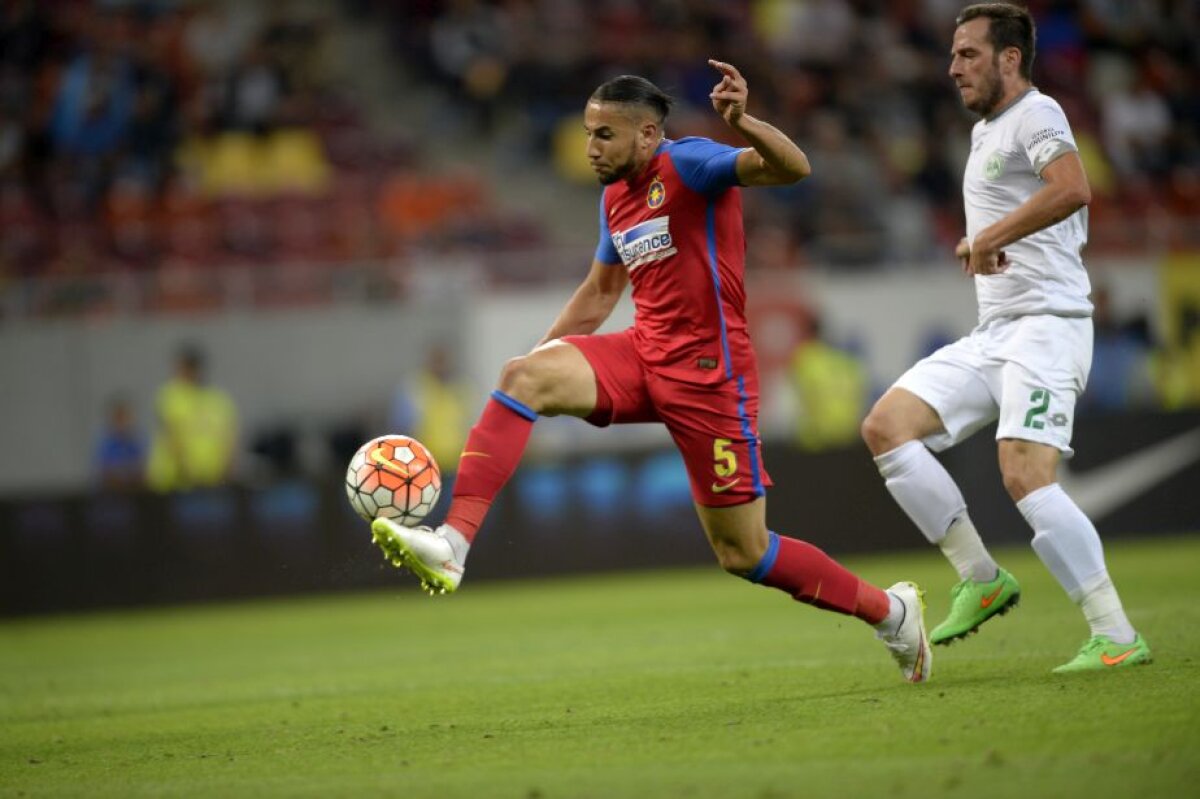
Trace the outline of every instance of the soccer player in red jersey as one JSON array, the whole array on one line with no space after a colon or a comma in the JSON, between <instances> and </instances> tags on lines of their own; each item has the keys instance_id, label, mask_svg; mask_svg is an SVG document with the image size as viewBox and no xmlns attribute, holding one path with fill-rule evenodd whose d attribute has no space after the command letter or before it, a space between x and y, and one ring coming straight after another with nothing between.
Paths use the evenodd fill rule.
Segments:
<instances>
[{"instance_id":1,"label":"soccer player in red jersey","mask_svg":"<svg viewBox=\"0 0 1200 799\"><path fill-rule=\"evenodd\" d=\"M710 60L721 77L710 95L714 110L751 146L738 149L703 138L665 139L664 125L672 100L644 77L622 76L600 85L588 100L584 116L589 160L603 187L600 206L600 241L589 274L531 353L510 360L465 446L446 522L436 529L408 528L382 518L372 522L373 537L391 562L414 573L429 592L453 592L460 583L467 552L496 494L514 473L537 417L569 414L596 424L663 422L684 458L699 519L721 566L734 575L784 591L802 602L862 619L875 627L910 682L921 682L930 675L930 651L924 628L922 593L914 583L900 582L885 591L863 581L811 544L770 531L766 524L765 489L772 484L763 466L757 422L760 385L744 312L744 236L740 187L791 184L811 174L807 157L793 141L771 125L746 113L747 83L734 66ZM636 310L634 326L618 333L596 335L629 283Z\"/></svg>"}]
</instances>

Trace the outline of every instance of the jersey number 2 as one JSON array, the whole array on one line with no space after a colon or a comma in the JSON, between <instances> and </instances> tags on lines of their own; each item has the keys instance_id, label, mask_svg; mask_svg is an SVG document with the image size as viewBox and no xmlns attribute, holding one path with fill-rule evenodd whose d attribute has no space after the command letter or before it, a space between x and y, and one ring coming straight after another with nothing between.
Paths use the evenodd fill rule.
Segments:
<instances>
[{"instance_id":1,"label":"jersey number 2","mask_svg":"<svg viewBox=\"0 0 1200 799\"><path fill-rule=\"evenodd\" d=\"M1050 392L1046 389L1040 388L1033 391L1030 396L1030 402L1034 404L1027 413L1024 422L1025 427L1039 430L1044 428L1044 420L1038 417L1043 416L1048 409L1050 398Z\"/></svg>"}]
</instances>

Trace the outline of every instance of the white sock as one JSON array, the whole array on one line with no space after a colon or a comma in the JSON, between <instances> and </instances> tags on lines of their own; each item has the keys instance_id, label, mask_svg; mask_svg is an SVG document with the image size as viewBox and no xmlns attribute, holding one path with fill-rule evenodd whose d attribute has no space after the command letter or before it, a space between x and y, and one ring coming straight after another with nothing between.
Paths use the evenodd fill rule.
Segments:
<instances>
[{"instance_id":1,"label":"white sock","mask_svg":"<svg viewBox=\"0 0 1200 799\"><path fill-rule=\"evenodd\" d=\"M1133 641L1133 630L1125 616L1118 597L1108 577L1101 540L1093 524L1056 482L1031 492L1017 503L1017 508L1035 532L1032 544L1034 550L1071 598L1082 606L1094 634L1104 634L1121 644ZM1104 628L1100 631L1093 621L1093 615Z\"/></svg>"},{"instance_id":2,"label":"white sock","mask_svg":"<svg viewBox=\"0 0 1200 799\"><path fill-rule=\"evenodd\" d=\"M874 458L877 467L884 478L886 487L898 504L931 543L939 544L953 520L966 509L965 500L951 477L921 442L913 440Z\"/></svg>"},{"instance_id":3,"label":"white sock","mask_svg":"<svg viewBox=\"0 0 1200 799\"><path fill-rule=\"evenodd\" d=\"M939 545L942 552L955 568L963 580L969 579L980 582L987 582L995 579L998 574L998 566L984 546L968 514L965 512L954 520Z\"/></svg>"},{"instance_id":4,"label":"white sock","mask_svg":"<svg viewBox=\"0 0 1200 799\"><path fill-rule=\"evenodd\" d=\"M1105 635L1117 644L1130 644L1136 639L1136 632L1127 618L1115 588L1106 571L1089 582L1078 591L1071 595L1071 599L1080 605L1087 620L1092 635Z\"/></svg>"},{"instance_id":5,"label":"white sock","mask_svg":"<svg viewBox=\"0 0 1200 799\"><path fill-rule=\"evenodd\" d=\"M913 440L874 458L889 493L930 542L939 545L963 579L992 580L996 573L996 564L987 552L966 512L966 503L958 487L945 469L922 442ZM953 540L948 540L948 533L953 533Z\"/></svg>"},{"instance_id":6,"label":"white sock","mask_svg":"<svg viewBox=\"0 0 1200 799\"><path fill-rule=\"evenodd\" d=\"M1065 493L1059 484L1053 483L1029 493L1015 505L1034 532L1033 549L1069 595L1079 591L1084 584L1106 571L1100 539L1092 523Z\"/></svg>"},{"instance_id":7,"label":"white sock","mask_svg":"<svg viewBox=\"0 0 1200 799\"><path fill-rule=\"evenodd\" d=\"M888 591L887 595L889 599L889 610L887 616L880 622L873 626L883 635L894 635L899 628L904 619L905 609L903 604L897 596Z\"/></svg>"}]
</instances>

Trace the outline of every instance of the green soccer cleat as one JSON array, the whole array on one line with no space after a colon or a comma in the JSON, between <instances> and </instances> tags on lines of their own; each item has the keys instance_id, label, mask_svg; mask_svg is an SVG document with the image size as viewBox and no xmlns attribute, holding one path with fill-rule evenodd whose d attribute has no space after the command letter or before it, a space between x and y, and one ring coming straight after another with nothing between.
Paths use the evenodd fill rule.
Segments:
<instances>
[{"instance_id":1,"label":"green soccer cleat","mask_svg":"<svg viewBox=\"0 0 1200 799\"><path fill-rule=\"evenodd\" d=\"M1054 673L1069 673L1085 671L1101 671L1137 665L1145 665L1152 662L1151 650L1140 634L1129 644L1120 644L1103 635L1095 635L1084 644L1073 660L1053 669Z\"/></svg>"},{"instance_id":2,"label":"green soccer cleat","mask_svg":"<svg viewBox=\"0 0 1200 799\"><path fill-rule=\"evenodd\" d=\"M949 616L931 631L929 638L934 645L947 645L977 631L984 622L995 616L1005 614L1019 603L1021 587L1014 577L1004 569L998 567L998 574L992 581L983 582L967 579L960 582L952 588L952 602Z\"/></svg>"},{"instance_id":3,"label":"green soccer cleat","mask_svg":"<svg viewBox=\"0 0 1200 799\"><path fill-rule=\"evenodd\" d=\"M463 557L457 556L446 534L453 529L444 524L436 530L425 527L406 527L386 518L376 518L371 525L373 542L381 549L386 559L395 566L409 571L420 580L421 587L431 595L453 593L461 581L464 572Z\"/></svg>"}]
</instances>

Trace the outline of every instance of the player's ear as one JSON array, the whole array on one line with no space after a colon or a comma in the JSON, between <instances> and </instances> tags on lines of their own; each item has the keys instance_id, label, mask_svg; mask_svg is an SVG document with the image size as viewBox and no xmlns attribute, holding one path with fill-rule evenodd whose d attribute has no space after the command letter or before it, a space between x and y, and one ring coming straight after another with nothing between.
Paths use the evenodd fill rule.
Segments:
<instances>
[{"instance_id":1,"label":"player's ear","mask_svg":"<svg viewBox=\"0 0 1200 799\"><path fill-rule=\"evenodd\" d=\"M1005 64L1010 69L1012 73L1018 73L1020 68L1021 54L1019 49L1015 47L1008 47L1003 50L1001 54Z\"/></svg>"},{"instance_id":2,"label":"player's ear","mask_svg":"<svg viewBox=\"0 0 1200 799\"><path fill-rule=\"evenodd\" d=\"M659 124L653 121L647 120L640 126L640 133L642 138L643 144L650 145L658 140L660 132Z\"/></svg>"}]
</instances>

